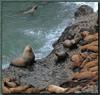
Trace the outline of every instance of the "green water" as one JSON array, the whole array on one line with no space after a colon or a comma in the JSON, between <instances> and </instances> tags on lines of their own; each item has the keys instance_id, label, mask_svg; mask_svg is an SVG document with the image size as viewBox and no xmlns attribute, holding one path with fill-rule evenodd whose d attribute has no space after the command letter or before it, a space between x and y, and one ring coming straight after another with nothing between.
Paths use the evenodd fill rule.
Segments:
<instances>
[{"instance_id":1,"label":"green water","mask_svg":"<svg viewBox=\"0 0 100 95\"><path fill-rule=\"evenodd\" d=\"M2 33L3 41L2 45L3 49L2 52L3 52L2 56L3 58L3 62L2 62L4 66L10 63L11 60L22 53L24 48L27 44L31 44L36 55L36 58L40 58L44 57L49 54L52 49L52 43L59 37L61 33L68 24L70 21L69 19L73 16L73 12L68 13L70 12L68 11L74 10L74 8L66 9L70 6L68 5L63 6L61 3L57 2L51 2L47 3L39 2L4 2L2 8ZM21 10L23 10L31 6L36 4L38 4L38 8L37 9L34 13L33 15L27 14L29 15L20 15L16 13L20 11Z\"/></svg>"},{"instance_id":2,"label":"green water","mask_svg":"<svg viewBox=\"0 0 100 95\"><path fill-rule=\"evenodd\" d=\"M22 53L25 46L29 44L32 46L35 53L37 59L40 58L42 58L46 56L50 53L53 48L52 47L53 42L56 41L61 34L68 25L70 25L71 21L72 17L73 19L74 13L75 11L78 6L74 3L62 2L25 2L3 2L2 7L2 36L3 40L2 45L2 64L3 68L6 67L7 67L11 60L12 59L18 56ZM20 10L22 10L26 9L32 5L36 5L38 4L38 8L37 9L34 13L33 15L29 14L25 15L21 15L17 14Z\"/></svg>"}]
</instances>

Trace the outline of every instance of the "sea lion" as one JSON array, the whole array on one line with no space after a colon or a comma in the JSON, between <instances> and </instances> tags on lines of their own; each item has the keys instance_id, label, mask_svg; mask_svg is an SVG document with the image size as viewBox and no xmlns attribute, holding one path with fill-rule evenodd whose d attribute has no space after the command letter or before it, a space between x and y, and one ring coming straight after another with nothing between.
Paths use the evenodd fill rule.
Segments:
<instances>
[{"instance_id":1,"label":"sea lion","mask_svg":"<svg viewBox=\"0 0 100 95\"><path fill-rule=\"evenodd\" d=\"M57 57L57 62L61 61L65 61L65 59L69 56L67 52L65 51L61 51L59 52L55 52L55 54Z\"/></svg>"},{"instance_id":2,"label":"sea lion","mask_svg":"<svg viewBox=\"0 0 100 95\"><path fill-rule=\"evenodd\" d=\"M17 82L15 79L16 78L9 77L8 78L4 78L3 81L3 85L9 88L11 88L19 86L18 80Z\"/></svg>"},{"instance_id":3,"label":"sea lion","mask_svg":"<svg viewBox=\"0 0 100 95\"><path fill-rule=\"evenodd\" d=\"M28 85L24 85L26 86L19 86L12 88L10 88L10 92L13 93L20 93L26 90L31 86Z\"/></svg>"},{"instance_id":4,"label":"sea lion","mask_svg":"<svg viewBox=\"0 0 100 95\"><path fill-rule=\"evenodd\" d=\"M97 61L92 61L88 62L84 65L81 65L81 68L83 66L83 68L90 68L96 66L97 66L98 61L96 60Z\"/></svg>"},{"instance_id":5,"label":"sea lion","mask_svg":"<svg viewBox=\"0 0 100 95\"><path fill-rule=\"evenodd\" d=\"M91 34L85 37L84 40L85 43L88 43L98 40L98 33L94 33L96 34Z\"/></svg>"},{"instance_id":6,"label":"sea lion","mask_svg":"<svg viewBox=\"0 0 100 95\"><path fill-rule=\"evenodd\" d=\"M4 85L11 88L12 86L12 88L18 86L15 82L5 82Z\"/></svg>"},{"instance_id":7,"label":"sea lion","mask_svg":"<svg viewBox=\"0 0 100 95\"><path fill-rule=\"evenodd\" d=\"M10 89L5 86L2 87L2 92L5 93L11 93Z\"/></svg>"},{"instance_id":8,"label":"sea lion","mask_svg":"<svg viewBox=\"0 0 100 95\"><path fill-rule=\"evenodd\" d=\"M84 38L89 35L89 32L87 31L83 31L81 34L82 37Z\"/></svg>"},{"instance_id":9,"label":"sea lion","mask_svg":"<svg viewBox=\"0 0 100 95\"><path fill-rule=\"evenodd\" d=\"M98 57L98 53L89 53L91 54L85 53L80 53L80 54L82 58L92 60L97 58Z\"/></svg>"},{"instance_id":10,"label":"sea lion","mask_svg":"<svg viewBox=\"0 0 100 95\"><path fill-rule=\"evenodd\" d=\"M65 93L68 89L69 88L65 88L54 85L50 85L47 87L47 91L51 93Z\"/></svg>"},{"instance_id":11,"label":"sea lion","mask_svg":"<svg viewBox=\"0 0 100 95\"><path fill-rule=\"evenodd\" d=\"M31 87L29 88L22 93L40 93L41 91L45 91L47 89L43 88L37 88Z\"/></svg>"},{"instance_id":12,"label":"sea lion","mask_svg":"<svg viewBox=\"0 0 100 95\"><path fill-rule=\"evenodd\" d=\"M98 51L98 46L94 46L90 45L91 46L80 46L81 51L86 51L84 50L92 51L97 53Z\"/></svg>"},{"instance_id":13,"label":"sea lion","mask_svg":"<svg viewBox=\"0 0 100 95\"><path fill-rule=\"evenodd\" d=\"M16 58L11 61L10 65L21 67L25 67L26 66L26 62L24 58L20 57L18 58Z\"/></svg>"},{"instance_id":14,"label":"sea lion","mask_svg":"<svg viewBox=\"0 0 100 95\"><path fill-rule=\"evenodd\" d=\"M26 15L27 14L33 14L34 12L38 7L39 6L36 5L29 7L25 10L23 10L17 13L18 14Z\"/></svg>"},{"instance_id":15,"label":"sea lion","mask_svg":"<svg viewBox=\"0 0 100 95\"><path fill-rule=\"evenodd\" d=\"M35 61L35 56L32 50L32 47L29 45L28 44L25 48L23 53L21 57L13 59L11 62L11 65L22 67L28 66L32 65Z\"/></svg>"},{"instance_id":16,"label":"sea lion","mask_svg":"<svg viewBox=\"0 0 100 95\"><path fill-rule=\"evenodd\" d=\"M90 68L85 68L81 69L81 72L88 71L95 72L93 71L98 71L98 66L94 66Z\"/></svg>"},{"instance_id":17,"label":"sea lion","mask_svg":"<svg viewBox=\"0 0 100 95\"><path fill-rule=\"evenodd\" d=\"M98 41L94 41L90 43L82 46L83 47L94 46L98 46Z\"/></svg>"},{"instance_id":18,"label":"sea lion","mask_svg":"<svg viewBox=\"0 0 100 95\"><path fill-rule=\"evenodd\" d=\"M80 72L74 73L72 80L80 80L87 79L91 79L95 77L96 77L97 73L98 72L85 71L83 72L82 72L78 73Z\"/></svg>"},{"instance_id":19,"label":"sea lion","mask_svg":"<svg viewBox=\"0 0 100 95\"><path fill-rule=\"evenodd\" d=\"M35 62L35 55L33 51L31 46L29 45L28 44L25 48L23 53L22 56L28 63L29 61L31 65L32 62Z\"/></svg>"},{"instance_id":20,"label":"sea lion","mask_svg":"<svg viewBox=\"0 0 100 95\"><path fill-rule=\"evenodd\" d=\"M73 62L72 66L74 67L72 68L80 67L80 66L82 63L84 59L81 55L80 53L78 54L74 54L71 58L70 60Z\"/></svg>"},{"instance_id":21,"label":"sea lion","mask_svg":"<svg viewBox=\"0 0 100 95\"><path fill-rule=\"evenodd\" d=\"M78 45L76 44L80 41L81 37L77 37L79 38L75 38L70 40L68 39L63 42L62 41L63 46L67 48L71 48L73 46Z\"/></svg>"},{"instance_id":22,"label":"sea lion","mask_svg":"<svg viewBox=\"0 0 100 95\"><path fill-rule=\"evenodd\" d=\"M68 40L68 39L64 41L63 44L64 47L68 48L72 46L71 40Z\"/></svg>"},{"instance_id":23,"label":"sea lion","mask_svg":"<svg viewBox=\"0 0 100 95\"><path fill-rule=\"evenodd\" d=\"M81 90L81 86L75 86L77 87L69 88L69 90L65 93L75 93L76 91L80 91Z\"/></svg>"},{"instance_id":24,"label":"sea lion","mask_svg":"<svg viewBox=\"0 0 100 95\"><path fill-rule=\"evenodd\" d=\"M93 66L95 67L89 68L89 71L95 72L93 71L98 71L98 66Z\"/></svg>"}]
</instances>

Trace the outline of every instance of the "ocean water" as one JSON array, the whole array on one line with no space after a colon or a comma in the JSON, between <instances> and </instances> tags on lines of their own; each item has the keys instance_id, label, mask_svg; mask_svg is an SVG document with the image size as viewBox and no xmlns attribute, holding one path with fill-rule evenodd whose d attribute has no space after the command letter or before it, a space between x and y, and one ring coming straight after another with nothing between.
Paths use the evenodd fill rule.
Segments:
<instances>
[{"instance_id":1,"label":"ocean water","mask_svg":"<svg viewBox=\"0 0 100 95\"><path fill-rule=\"evenodd\" d=\"M30 44L32 47L35 53L36 59L44 58L45 57L51 52L53 48L52 45L59 37L66 27L70 25L74 16L74 13L79 6L83 4L86 4L94 8L94 12L98 10L98 3L96 2L3 2L2 9L2 67L3 69L9 66L10 61L14 58L21 55L26 45ZM38 7L34 14L29 14L25 15L17 14L20 10L22 10L26 9L32 5L38 5Z\"/></svg>"}]
</instances>

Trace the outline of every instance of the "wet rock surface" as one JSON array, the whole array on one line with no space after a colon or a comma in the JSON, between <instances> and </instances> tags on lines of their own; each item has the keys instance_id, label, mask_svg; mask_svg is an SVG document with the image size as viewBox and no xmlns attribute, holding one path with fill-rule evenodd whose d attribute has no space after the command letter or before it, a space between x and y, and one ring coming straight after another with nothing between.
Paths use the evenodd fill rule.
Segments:
<instances>
[{"instance_id":1,"label":"wet rock surface","mask_svg":"<svg viewBox=\"0 0 100 95\"><path fill-rule=\"evenodd\" d=\"M70 80L71 79L74 72L71 67L72 65L71 66L70 56L71 56L81 50L79 49L81 41L77 45L77 46L70 49L69 48L65 48L62 43L63 42L67 39L71 39L76 38L80 35L80 32L86 31L93 32L97 32L97 22L98 18L97 14L92 12L92 9L89 9L86 7L83 8L87 8L86 13L89 16L81 14L82 15L78 17L77 20L74 21L72 25L67 27L64 31L60 37L53 45L54 48L52 52L46 57L42 59L38 60L37 59L35 64L34 62L34 65L27 67L29 68L18 67L10 66L6 69L2 70L3 79L4 78L10 77L14 77L18 80L20 80L20 84L23 85L28 85L30 84L35 87L46 87L51 84L57 85L59 86L64 83ZM63 52L61 51L69 53L68 54L68 56L64 59L66 60L62 60L59 62L57 62L57 55L56 57L55 52ZM79 93L84 92L92 92L97 93L97 86L92 87L91 85L91 88L83 91L79 91ZM79 9L78 12L80 11Z\"/></svg>"}]
</instances>

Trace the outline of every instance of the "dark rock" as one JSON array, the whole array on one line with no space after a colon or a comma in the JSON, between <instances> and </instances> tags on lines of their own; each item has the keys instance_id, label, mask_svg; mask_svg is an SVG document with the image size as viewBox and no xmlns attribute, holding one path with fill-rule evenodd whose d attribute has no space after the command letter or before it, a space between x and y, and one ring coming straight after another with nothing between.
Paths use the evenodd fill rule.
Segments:
<instances>
[{"instance_id":1,"label":"dark rock","mask_svg":"<svg viewBox=\"0 0 100 95\"><path fill-rule=\"evenodd\" d=\"M93 9L87 5L84 5L80 6L77 10L74 15L75 17L75 18L86 15L93 13Z\"/></svg>"}]
</instances>

